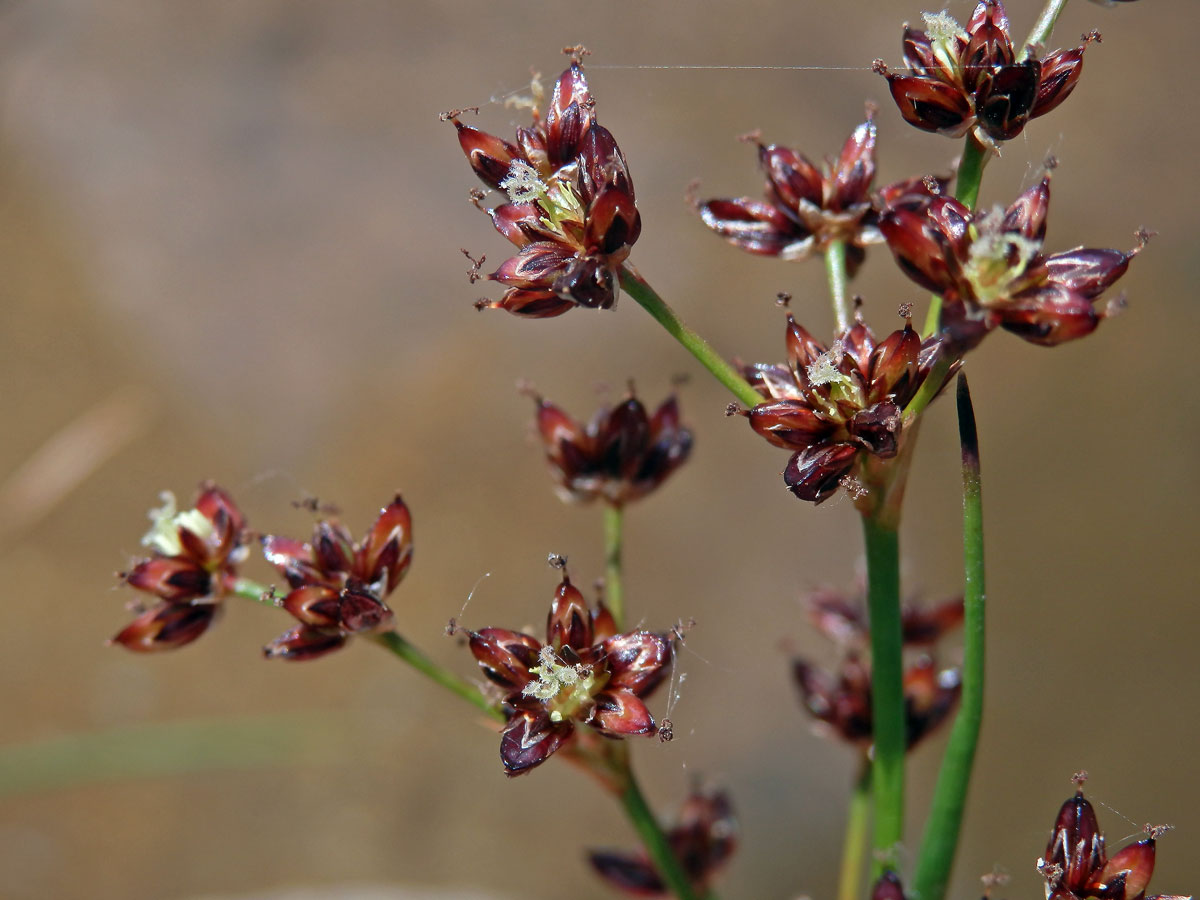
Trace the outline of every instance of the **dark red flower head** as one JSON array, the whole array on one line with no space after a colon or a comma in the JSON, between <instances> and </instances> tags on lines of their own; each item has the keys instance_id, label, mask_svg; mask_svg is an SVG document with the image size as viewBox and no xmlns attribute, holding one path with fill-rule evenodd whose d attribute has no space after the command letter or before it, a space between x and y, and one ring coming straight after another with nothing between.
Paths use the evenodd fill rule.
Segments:
<instances>
[{"instance_id":1,"label":"dark red flower head","mask_svg":"<svg viewBox=\"0 0 1200 900\"><path fill-rule=\"evenodd\" d=\"M1147 837L1127 846L1111 857L1107 856L1104 839L1093 806L1084 798L1081 787L1061 807L1044 855L1036 864L1046 881L1047 900L1164 900L1184 900L1184 898L1162 895L1146 898L1145 892L1154 869L1157 837L1168 828L1147 826ZM1080 785L1085 776L1081 772L1075 779Z\"/></svg>"},{"instance_id":2,"label":"dark red flower head","mask_svg":"<svg viewBox=\"0 0 1200 900\"><path fill-rule=\"evenodd\" d=\"M1006 209L998 206L984 213L973 212L953 198L939 197L922 204L893 209L882 218L880 226L900 267L913 281L943 297L942 326L948 351L959 355L976 346L997 325L1035 344L1053 346L1091 333L1108 312L1094 307L1101 295L1126 272L1130 260L1142 247L1126 252L1113 249L1078 248L1051 255L1043 254L1050 189L1050 171Z\"/></svg>"},{"instance_id":3,"label":"dark red flower head","mask_svg":"<svg viewBox=\"0 0 1200 900\"><path fill-rule=\"evenodd\" d=\"M489 627L470 634L470 647L486 677L501 689L507 718L499 752L507 775L521 775L543 762L573 737L577 723L589 726L604 736L653 735L658 728L643 700L663 679L673 649L667 635L645 631L617 634L613 617L602 603L590 608L581 593L571 584L565 572L549 611L545 643L524 633Z\"/></svg>"},{"instance_id":4,"label":"dark red flower head","mask_svg":"<svg viewBox=\"0 0 1200 900\"><path fill-rule=\"evenodd\" d=\"M707 793L693 792L685 801L675 825L666 832L671 849L679 860L697 895L705 894L713 877L731 857L736 848L737 824L729 799L724 792ZM600 876L611 885L634 896L666 896L669 890L644 851L628 852L603 850L589 852L589 861Z\"/></svg>"},{"instance_id":5,"label":"dark red flower head","mask_svg":"<svg viewBox=\"0 0 1200 900\"><path fill-rule=\"evenodd\" d=\"M760 166L766 176L765 201L748 198L714 199L697 203L696 208L704 223L732 244L752 253L798 261L825 250L833 240L847 243L847 266L852 275L864 258L864 246L884 240L877 227L878 210L885 200L874 200L870 193L875 173L876 128L871 106L866 119L847 139L838 158L820 169L798 151L777 145L757 143ZM929 196L929 190L920 179L888 186L883 193L888 197L912 193Z\"/></svg>"},{"instance_id":6,"label":"dark red flower head","mask_svg":"<svg viewBox=\"0 0 1200 900\"><path fill-rule=\"evenodd\" d=\"M632 392L613 408L602 407L586 425L582 425L547 400L536 395L538 429L552 474L564 499L585 502L601 498L611 504L619 506L649 494L688 459L692 445L692 433L680 424L678 403L674 395L668 397L651 416Z\"/></svg>"},{"instance_id":7,"label":"dark red flower head","mask_svg":"<svg viewBox=\"0 0 1200 900\"><path fill-rule=\"evenodd\" d=\"M216 620L222 601L236 577L236 566L246 558L244 518L228 494L211 482L202 484L193 508L178 512L174 495L167 491L161 494L162 506L149 514L154 526L142 539L142 545L152 548L153 556L137 563L130 571L120 575L127 584L160 598L156 605L143 611L135 620L111 640L129 649L141 652L178 648L195 640Z\"/></svg>"},{"instance_id":8,"label":"dark red flower head","mask_svg":"<svg viewBox=\"0 0 1200 900\"><path fill-rule=\"evenodd\" d=\"M275 535L262 537L263 554L284 576L292 589L280 604L301 623L266 646L265 655L293 660L311 659L342 646L351 635L389 628L393 614L384 602L409 569L412 557L412 523L408 508L398 494L382 511L364 539L357 544L339 521L318 521L310 544Z\"/></svg>"},{"instance_id":9,"label":"dark red flower head","mask_svg":"<svg viewBox=\"0 0 1200 900\"><path fill-rule=\"evenodd\" d=\"M925 29L904 28L903 53L910 75L889 73L881 61L876 61L875 69L887 77L892 95L904 119L919 129L959 138L972 128L985 145L1010 140L1020 134L1028 120L1046 114L1062 103L1074 88L1080 75L1086 46L1099 35L1087 35L1079 46L1037 58L1019 59L1009 34L1009 24L1001 0L980 0L965 29L946 12L925 15Z\"/></svg>"},{"instance_id":10,"label":"dark red flower head","mask_svg":"<svg viewBox=\"0 0 1200 900\"><path fill-rule=\"evenodd\" d=\"M867 655L869 637L863 596L851 597L827 588L809 596L810 617L821 632L839 645L845 654L836 673L827 672L800 658L793 660L793 672L808 711L836 736L865 750L872 741L871 670ZM905 700L907 745L910 749L946 719L956 703L960 692L960 677L957 668L938 669L931 652L918 652L905 670L903 687ZM934 643L945 631L961 624L963 612L961 596L927 610L906 604L902 617L904 648L920 648Z\"/></svg>"},{"instance_id":11,"label":"dark red flower head","mask_svg":"<svg viewBox=\"0 0 1200 900\"><path fill-rule=\"evenodd\" d=\"M576 60L557 80L544 120L539 113L540 86L535 80L531 127L518 129L513 143L478 130L452 117L462 147L474 171L489 188L506 191L510 202L489 210L495 228L521 250L487 277L508 286L501 300L480 303L527 317L555 317L576 306L611 308L617 299L618 270L639 236L641 225L631 178L624 156L610 132L596 122L595 108L581 64Z\"/></svg>"},{"instance_id":12,"label":"dark red flower head","mask_svg":"<svg viewBox=\"0 0 1200 900\"><path fill-rule=\"evenodd\" d=\"M820 343L789 314L787 320L788 364L745 366L744 375L768 401L742 413L753 429L772 444L794 451L783 476L786 484L798 498L820 504L856 473L863 452L885 460L896 455L901 437L903 409L928 377L940 349L937 339L921 340L909 322L879 343L860 317L830 348Z\"/></svg>"}]
</instances>

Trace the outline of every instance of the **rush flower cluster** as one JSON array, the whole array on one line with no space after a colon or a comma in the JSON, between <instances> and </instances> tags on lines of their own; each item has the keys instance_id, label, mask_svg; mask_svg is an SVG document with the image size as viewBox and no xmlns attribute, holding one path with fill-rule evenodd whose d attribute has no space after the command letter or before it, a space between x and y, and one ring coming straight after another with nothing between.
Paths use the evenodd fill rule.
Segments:
<instances>
[{"instance_id":1,"label":"rush flower cluster","mask_svg":"<svg viewBox=\"0 0 1200 900\"><path fill-rule=\"evenodd\" d=\"M1126 272L1130 260L1142 247L1126 252L1113 249L1078 248L1046 256L1043 252L1050 192L1050 171L1006 209L998 207L983 213L973 212L952 197L934 197L929 202L892 209L879 224L901 269L916 283L942 297L942 332L951 351L960 354L974 347L997 325L1035 344L1052 346L1093 332L1108 311L1095 308L1100 296Z\"/></svg>"},{"instance_id":2,"label":"rush flower cluster","mask_svg":"<svg viewBox=\"0 0 1200 900\"><path fill-rule=\"evenodd\" d=\"M305 543L286 537L271 535L262 537L263 555L285 578L291 589L280 603L299 623L264 647L266 657L293 660L312 659L342 647L352 635L376 632L390 627L394 616L384 601L400 582L412 562L412 516L399 494L383 509L363 540L356 543L340 522L324 520L317 522L311 542Z\"/></svg>"},{"instance_id":3,"label":"rush flower cluster","mask_svg":"<svg viewBox=\"0 0 1200 900\"><path fill-rule=\"evenodd\" d=\"M1085 799L1081 787L1061 807L1044 855L1037 863L1038 871L1046 878L1046 900L1189 900L1177 895L1155 895L1146 898L1146 892L1155 864L1157 838L1169 828L1146 826L1146 837L1131 844L1109 857L1093 806ZM1080 786L1086 776L1081 772L1075 779Z\"/></svg>"},{"instance_id":4,"label":"rush flower cluster","mask_svg":"<svg viewBox=\"0 0 1200 900\"><path fill-rule=\"evenodd\" d=\"M694 791L685 800L674 826L666 830L667 839L675 855L680 861L697 896L705 894L712 879L734 854L737 841L737 824L729 797L722 791L709 793ZM589 861L598 874L612 886L636 896L665 896L670 892L645 852L602 851L589 851Z\"/></svg>"},{"instance_id":5,"label":"rush flower cluster","mask_svg":"<svg viewBox=\"0 0 1200 900\"><path fill-rule=\"evenodd\" d=\"M175 496L168 491L161 494L162 506L150 512L153 528L142 538L142 544L152 549L152 557L139 561L130 571L119 574L128 585L157 597L157 604L141 611L135 620L113 638L112 642L141 653L178 648L194 641L214 623L237 576L237 565L247 558L245 519L231 497L213 483L204 483L191 509L177 511Z\"/></svg>"},{"instance_id":6,"label":"rush flower cluster","mask_svg":"<svg viewBox=\"0 0 1200 900\"><path fill-rule=\"evenodd\" d=\"M487 277L508 287L499 301L481 301L480 306L504 309L518 315L537 318L561 315L576 306L610 309L616 302L618 270L639 236L641 224L626 160L611 133L596 122L595 105L578 58L556 81L544 120L539 113L539 87L535 81L532 126L518 129L512 143L464 124L452 114L460 144L477 176L490 188L505 191L511 201L488 211L497 230L520 250Z\"/></svg>"},{"instance_id":7,"label":"rush flower cluster","mask_svg":"<svg viewBox=\"0 0 1200 900\"><path fill-rule=\"evenodd\" d=\"M529 772L573 739L579 726L588 726L605 737L648 736L657 731L653 717L643 701L662 681L673 650L667 635L644 631L617 634L615 620L601 602L591 609L578 589L571 583L565 571L556 590L548 616L545 642L520 632L490 627L470 633L469 645L485 676L501 689L507 721L499 752L507 775L514 776Z\"/></svg>"},{"instance_id":8,"label":"rush flower cluster","mask_svg":"<svg viewBox=\"0 0 1200 900\"><path fill-rule=\"evenodd\" d=\"M877 134L871 106L866 119L847 139L836 161L829 161L822 171L799 151L774 144L765 145L752 138L758 147L759 164L766 177L765 198L761 201L750 198L712 199L695 204L703 223L730 243L748 252L790 260L802 260L827 249L834 240L847 243L847 270L852 276L865 257L865 246L884 241L877 225L879 210L911 195L929 195L929 189L921 179L899 182L883 188L878 199L870 194L876 170L875 154Z\"/></svg>"},{"instance_id":9,"label":"rush flower cluster","mask_svg":"<svg viewBox=\"0 0 1200 900\"><path fill-rule=\"evenodd\" d=\"M551 473L562 497L568 501L587 502L600 498L617 507L643 497L654 490L689 458L693 440L691 432L681 425L678 403L675 395L669 396L651 416L630 389L628 396L611 408L603 407L584 425L570 417L558 407L536 394L537 425Z\"/></svg>"},{"instance_id":10,"label":"rush flower cluster","mask_svg":"<svg viewBox=\"0 0 1200 900\"><path fill-rule=\"evenodd\" d=\"M1086 46L1100 35L1090 34L1075 48L1057 51L1040 58L1019 59L1009 34L1009 23L1001 0L981 0L964 29L949 13L924 14L925 29L904 28L903 55L911 74L891 74L879 59L874 69L887 77L892 97L905 120L920 129L959 138L973 128L983 143L1005 142L1019 135L1028 121L1052 111L1070 95L1079 80Z\"/></svg>"},{"instance_id":11,"label":"rush flower cluster","mask_svg":"<svg viewBox=\"0 0 1200 900\"><path fill-rule=\"evenodd\" d=\"M821 590L809 596L810 618L817 630L843 649L844 655L836 673L827 672L800 658L793 660L793 673L809 713L842 740L866 750L872 741L871 668L865 656L870 639L863 597L851 598L836 590ZM933 655L927 651L945 632L960 625L963 617L962 596L928 609L907 605L901 610L904 648L919 651L904 673L903 687L906 709L906 739L910 749L947 718L957 701L962 686L957 668L938 669Z\"/></svg>"},{"instance_id":12,"label":"rush flower cluster","mask_svg":"<svg viewBox=\"0 0 1200 900\"><path fill-rule=\"evenodd\" d=\"M784 482L796 497L816 503L825 501L853 476L864 453L886 460L897 455L903 427L902 411L929 376L939 351L938 338L922 341L909 322L879 342L858 315L854 325L828 348L818 341L789 314L787 318L787 365L756 364L744 368L746 378L766 400L749 410L731 410L747 417L752 428L773 445L794 451L784 473Z\"/></svg>"}]
</instances>

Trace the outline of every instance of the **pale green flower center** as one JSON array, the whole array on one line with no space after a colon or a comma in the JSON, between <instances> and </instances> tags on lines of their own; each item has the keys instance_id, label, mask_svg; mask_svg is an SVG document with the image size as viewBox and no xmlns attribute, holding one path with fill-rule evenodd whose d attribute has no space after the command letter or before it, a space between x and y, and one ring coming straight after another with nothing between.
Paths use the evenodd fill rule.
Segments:
<instances>
[{"instance_id":1,"label":"pale green flower center","mask_svg":"<svg viewBox=\"0 0 1200 900\"><path fill-rule=\"evenodd\" d=\"M837 401L848 401L861 406L861 399L853 378L841 370L840 366L845 354L844 344L840 340L834 342L831 348L806 367L806 374L811 387L828 386L828 401L817 391L812 397L822 403L831 415L837 415Z\"/></svg>"},{"instance_id":2,"label":"pale green flower center","mask_svg":"<svg viewBox=\"0 0 1200 900\"><path fill-rule=\"evenodd\" d=\"M1042 247L1041 242L1018 233L1004 230L1005 211L998 205L975 221L968 229L972 240L964 271L978 303L985 307L1009 299L1012 283L1023 275L1031 262L1038 256Z\"/></svg>"},{"instance_id":3,"label":"pale green flower center","mask_svg":"<svg viewBox=\"0 0 1200 900\"><path fill-rule=\"evenodd\" d=\"M161 507L151 509L147 515L153 523L151 529L141 538L141 545L152 548L166 556L175 556L181 554L183 549L179 536L179 529L184 528L203 540L207 540L214 532L212 522L195 508L177 512L176 498L171 491L165 491L160 494Z\"/></svg>"},{"instance_id":4,"label":"pale green flower center","mask_svg":"<svg viewBox=\"0 0 1200 900\"><path fill-rule=\"evenodd\" d=\"M567 166L548 183L542 180L537 170L524 160L516 159L511 162L508 174L500 183L513 203L536 202L543 213L541 220L551 230L560 235L565 235L563 226L565 222L582 222L584 218L584 205L575 193L567 177L576 170L574 166Z\"/></svg>"},{"instance_id":5,"label":"pale green flower center","mask_svg":"<svg viewBox=\"0 0 1200 900\"><path fill-rule=\"evenodd\" d=\"M925 25L925 32L930 42L933 53L939 64L949 71L958 71L958 39L969 39L968 34L947 10L943 10L939 13L922 13Z\"/></svg>"},{"instance_id":6,"label":"pale green flower center","mask_svg":"<svg viewBox=\"0 0 1200 900\"><path fill-rule=\"evenodd\" d=\"M549 708L551 721L558 722L574 717L579 711L592 703L592 697L602 684L601 679L588 667L581 664L567 665L557 658L552 648L547 646L542 648L538 655L541 665L533 667L529 670L538 679L524 686L522 694L544 701Z\"/></svg>"}]
</instances>

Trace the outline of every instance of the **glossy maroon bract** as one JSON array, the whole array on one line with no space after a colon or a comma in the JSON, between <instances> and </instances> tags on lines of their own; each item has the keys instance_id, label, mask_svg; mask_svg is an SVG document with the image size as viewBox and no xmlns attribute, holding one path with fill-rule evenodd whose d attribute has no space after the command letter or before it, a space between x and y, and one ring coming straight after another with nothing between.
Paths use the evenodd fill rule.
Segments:
<instances>
[{"instance_id":1,"label":"glossy maroon bract","mask_svg":"<svg viewBox=\"0 0 1200 900\"><path fill-rule=\"evenodd\" d=\"M677 398L672 394L650 415L631 391L623 400L611 407L603 407L584 425L541 396L533 395L537 408L537 426L551 473L562 497L569 501L587 502L600 498L617 507L643 497L656 489L689 458L693 442L692 433L681 424Z\"/></svg>"},{"instance_id":2,"label":"glossy maroon bract","mask_svg":"<svg viewBox=\"0 0 1200 900\"><path fill-rule=\"evenodd\" d=\"M1047 900L1176 900L1186 899L1170 895L1145 896L1154 869L1157 837L1168 828L1146 826L1146 837L1128 845L1109 858L1093 805L1084 797L1081 786L1086 775L1080 772L1075 778L1080 787L1061 807L1044 854L1037 862L1037 868L1045 880Z\"/></svg>"},{"instance_id":3,"label":"glossy maroon bract","mask_svg":"<svg viewBox=\"0 0 1200 900\"><path fill-rule=\"evenodd\" d=\"M456 126L460 144L477 176L490 188L507 192L509 201L488 211L497 230L520 250L487 277L508 287L499 301L479 301L480 308L499 308L524 317L542 318L560 315L577 306L608 309L615 304L618 291L618 270L640 234L641 224L627 162L611 133L596 121L595 106L580 62L577 57L556 81L544 120L540 113L540 87L535 81L531 127L518 129L515 140L510 142L462 123L457 112L449 116Z\"/></svg>"},{"instance_id":4,"label":"glossy maroon bract","mask_svg":"<svg viewBox=\"0 0 1200 900\"><path fill-rule=\"evenodd\" d=\"M1055 51L1042 57L1021 58L1010 37L1009 23L1001 0L981 0L964 29L946 12L924 14L925 29L904 28L903 55L910 74L891 73L879 59L874 68L887 77L892 97L905 120L920 129L959 138L972 129L984 143L994 144L1017 137L1030 119L1045 115L1063 102L1075 88L1082 70L1084 50L1098 35L1087 35L1076 48Z\"/></svg>"},{"instance_id":5,"label":"glossy maroon bract","mask_svg":"<svg viewBox=\"0 0 1200 900\"><path fill-rule=\"evenodd\" d=\"M842 656L836 670L829 672L800 657L793 660L793 674L809 713L835 736L866 751L871 744L873 732L871 670L868 654L869 640L865 600L861 594L853 596L831 589L818 590L807 598L810 618L819 631L837 645ZM957 668L939 669L929 646L963 621L963 603L961 595L929 609L906 603L902 610L903 647L914 652L903 674L907 746L911 748L945 721L957 702L962 684Z\"/></svg>"},{"instance_id":6,"label":"glossy maroon bract","mask_svg":"<svg viewBox=\"0 0 1200 900\"><path fill-rule=\"evenodd\" d=\"M879 210L903 195L930 195L925 180L915 179L886 186L876 198L871 193L876 170L875 155L877 132L871 106L866 119L847 139L838 157L819 169L800 151L773 144L762 145L755 136L760 168L766 176L765 195L762 201L747 197L706 200L695 204L703 223L728 242L748 252L790 260L802 260L827 249L833 241L847 244L847 269L852 276L864 258L866 245L883 242L877 226Z\"/></svg>"},{"instance_id":7,"label":"glossy maroon bract","mask_svg":"<svg viewBox=\"0 0 1200 900\"><path fill-rule=\"evenodd\" d=\"M312 659L343 646L351 635L375 632L390 627L393 616L384 599L395 589L412 563L412 517L399 493L382 511L361 542L355 542L342 524L328 519L317 522L311 542L306 543L272 534L261 538L264 557L284 575L291 589L279 604L301 623L264 647L265 656L295 661Z\"/></svg>"},{"instance_id":8,"label":"glossy maroon bract","mask_svg":"<svg viewBox=\"0 0 1200 900\"><path fill-rule=\"evenodd\" d=\"M1109 311L1096 306L1103 293L1125 274L1131 259L1140 251L1146 235L1139 235L1140 245L1131 250L1077 248L1046 256L1043 250L1050 193L1050 172L1009 206L975 213L953 198L938 197L921 204L890 210L879 223L899 266L911 280L942 297L941 329L949 352L960 355L975 347L991 331L999 326L1034 344L1052 346L1090 334Z\"/></svg>"},{"instance_id":9,"label":"glossy maroon bract","mask_svg":"<svg viewBox=\"0 0 1200 900\"><path fill-rule=\"evenodd\" d=\"M921 340L909 322L879 342L858 315L853 325L828 348L787 314L787 364L758 364L744 367L744 376L767 401L748 410L733 410L746 417L754 430L772 444L793 451L784 473L785 484L797 498L821 504L856 474L862 453L888 460L897 454L903 431L903 410L929 376L939 351L938 339Z\"/></svg>"},{"instance_id":10,"label":"glossy maroon bract","mask_svg":"<svg viewBox=\"0 0 1200 900\"><path fill-rule=\"evenodd\" d=\"M192 509L177 511L175 498L169 491L161 494L162 506L150 512L153 526L141 542L152 549L154 555L137 563L133 568L119 576L133 588L154 595L160 602L142 612L111 641L133 651L146 652L173 649L191 643L207 630L220 613L222 603L237 576L237 565L246 558L245 519L231 497L214 483L206 482L201 487Z\"/></svg>"},{"instance_id":11,"label":"glossy maroon bract","mask_svg":"<svg viewBox=\"0 0 1200 900\"><path fill-rule=\"evenodd\" d=\"M591 608L565 573L555 592L548 617L545 642L524 633L491 627L470 632L470 648L486 677L500 689L507 721L501 739L500 755L507 775L521 775L538 766L574 737L577 726L584 725L607 737L650 736L658 729L643 699L662 682L672 655L672 644L666 635L642 630L618 635L613 617L601 602Z\"/></svg>"}]
</instances>

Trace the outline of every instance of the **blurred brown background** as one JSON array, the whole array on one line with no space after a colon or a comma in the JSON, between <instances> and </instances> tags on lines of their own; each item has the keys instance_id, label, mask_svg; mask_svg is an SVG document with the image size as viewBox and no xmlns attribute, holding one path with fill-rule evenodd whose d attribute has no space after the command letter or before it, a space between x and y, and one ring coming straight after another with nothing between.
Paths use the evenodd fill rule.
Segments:
<instances>
[{"instance_id":1,"label":"blurred brown background","mask_svg":"<svg viewBox=\"0 0 1200 900\"><path fill-rule=\"evenodd\" d=\"M179 720L282 723L283 748L273 766L23 791L0 806L0 897L178 898L355 885L509 897L608 897L584 868L581 846L633 843L616 807L575 772L555 763L515 782L503 779L495 741L464 707L369 645L305 665L265 664L258 648L288 625L284 614L236 601L216 630L180 653L142 658L102 645L128 619L110 573L129 564L160 489L188 500L197 481L212 476L233 492L256 528L307 535L311 518L288 504L308 494L339 505L358 534L397 488L415 511L416 565L393 599L403 631L442 661L473 677L470 656L441 634L475 586L464 624L514 626L542 621L554 582L546 552L567 552L580 582L601 573L599 510L560 506L528 437L531 404L513 389L522 376L580 415L630 378L656 403L676 373L695 373L682 401L698 442L692 463L628 517L628 604L653 627L694 615L672 744L644 743L635 752L655 804L667 814L697 775L731 790L742 817L743 845L721 886L729 898L833 895L851 755L812 733L789 680L785 642L830 660L798 605L804 588L851 580L861 557L856 515L844 500L815 509L791 499L777 477L787 457L721 414L728 397L627 298L616 312L530 322L470 308L489 285L468 285L460 246L500 262L509 247L464 200L474 180L438 110L479 104L481 126L504 134L525 117L496 101L527 84L530 66L554 77L563 44L585 43L600 116L628 154L646 227L632 260L689 321L726 353L760 361L783 357L780 289L815 331L831 327L820 267L749 258L706 233L682 202L691 178L718 197L759 192L753 152L734 137L753 128L817 157L837 150L871 98L880 104L880 180L946 167L958 144L904 126L869 64L876 55L898 65L901 22L920 19L917 2L575 3L15 0L0 7L0 372L4 627L0 640L4 746ZM985 176L982 203L1006 203L1056 153L1049 247L1127 246L1141 224L1161 232L1124 280L1131 309L1087 340L1049 352L997 334L969 363L983 441L991 607L988 713L953 896L978 896L978 876L999 865L1013 875L1000 897L1042 896L1034 865L1073 771L1086 767L1110 842L1169 821L1152 889L1185 894L1200 885L1196 770L1196 410L1190 382L1196 333L1196 118L1179 98L1192 77L1188 0L1148 0L1111 9L1075 0L1061 19L1056 46L1095 26L1105 32L1072 99L1007 147ZM940 403L928 421L910 487L903 548L908 587L934 598L959 589L959 495L952 407ZM897 304L922 297L878 248L855 284L877 329L890 327ZM914 844L942 741L917 751L910 778ZM1011 0L1015 35L1024 36L1041 4ZM686 70L646 66L763 66L754 70ZM950 11L965 21L972 4L951 0Z\"/></svg>"}]
</instances>

